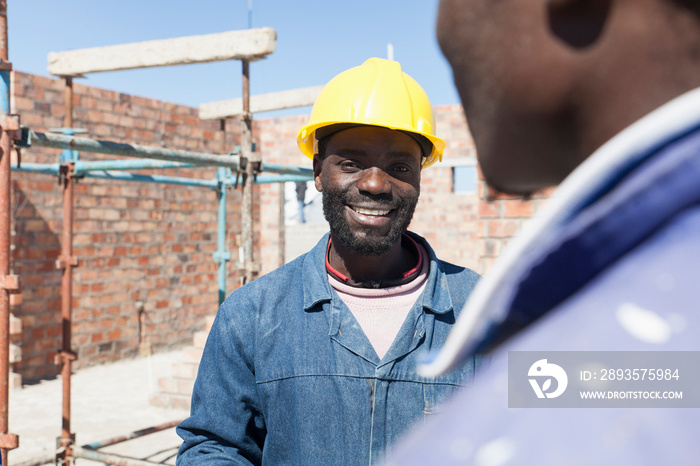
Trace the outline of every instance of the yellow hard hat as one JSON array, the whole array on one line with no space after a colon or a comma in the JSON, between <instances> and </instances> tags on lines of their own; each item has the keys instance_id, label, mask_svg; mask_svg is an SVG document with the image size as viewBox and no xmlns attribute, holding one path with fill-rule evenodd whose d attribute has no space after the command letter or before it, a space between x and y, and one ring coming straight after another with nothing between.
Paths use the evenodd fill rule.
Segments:
<instances>
[{"instance_id":1,"label":"yellow hard hat","mask_svg":"<svg viewBox=\"0 0 700 466\"><path fill-rule=\"evenodd\" d=\"M431 104L425 92L415 80L402 71L398 62L375 58L370 58L360 66L352 68L334 77L323 89L316 100L311 112L308 123L302 126L297 136L298 146L307 157L314 158L316 142L315 131L328 126L341 124L378 126L419 135L427 139L432 145L432 150L423 161L423 168L441 160L446 141L435 135L435 125Z\"/></svg>"}]
</instances>

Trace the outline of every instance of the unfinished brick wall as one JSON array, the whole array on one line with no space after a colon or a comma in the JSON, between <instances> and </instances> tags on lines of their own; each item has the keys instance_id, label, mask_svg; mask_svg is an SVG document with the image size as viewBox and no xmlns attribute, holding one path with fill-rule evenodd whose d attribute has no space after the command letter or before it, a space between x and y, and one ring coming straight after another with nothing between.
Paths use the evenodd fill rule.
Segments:
<instances>
[{"instance_id":1,"label":"unfinished brick wall","mask_svg":"<svg viewBox=\"0 0 700 466\"><path fill-rule=\"evenodd\" d=\"M157 349L178 346L190 341L192 332L204 326L203 316L215 312L217 305L217 265L211 257L216 248L217 199L215 190L84 178L75 186L74 254L81 262L74 272L73 301L73 345L78 353L77 367L138 354L139 343L151 344ZM12 307L22 324L22 359L15 368L27 382L54 375L60 368L54 365L54 354L61 344L60 289L62 272L54 267L60 251L62 220L62 190L53 176L13 173L14 235L13 271L22 278L22 304ZM90 137L203 152L220 152L222 134L218 122L199 121L197 109L88 87L75 83L74 88L74 126L87 129ZM14 76L14 111L20 114L22 123L38 131L63 126L63 81L16 72ZM240 190L230 191L228 207L229 247L235 247L235 234L240 232ZM56 163L58 150L33 148L23 151L22 162ZM140 171L140 172L212 179L215 175L215 168ZM227 150L237 143L235 122L228 122ZM234 289L239 281L237 273L229 263L228 290ZM109 159L103 155L81 154L81 160Z\"/></svg>"}]
</instances>

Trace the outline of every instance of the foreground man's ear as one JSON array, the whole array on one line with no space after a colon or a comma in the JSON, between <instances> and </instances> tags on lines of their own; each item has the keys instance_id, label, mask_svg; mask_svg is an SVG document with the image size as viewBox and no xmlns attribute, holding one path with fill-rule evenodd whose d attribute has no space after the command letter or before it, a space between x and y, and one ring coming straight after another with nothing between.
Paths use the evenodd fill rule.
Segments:
<instances>
[{"instance_id":1,"label":"foreground man's ear","mask_svg":"<svg viewBox=\"0 0 700 466\"><path fill-rule=\"evenodd\" d=\"M318 192L322 192L322 186L320 177L321 173L322 161L319 157L318 154L314 154L313 161L313 165L314 183L316 188Z\"/></svg>"},{"instance_id":2,"label":"foreground man's ear","mask_svg":"<svg viewBox=\"0 0 700 466\"><path fill-rule=\"evenodd\" d=\"M601 35L607 20L614 0L547 0L547 13L550 32L571 48L586 48L594 45Z\"/></svg>"}]
</instances>

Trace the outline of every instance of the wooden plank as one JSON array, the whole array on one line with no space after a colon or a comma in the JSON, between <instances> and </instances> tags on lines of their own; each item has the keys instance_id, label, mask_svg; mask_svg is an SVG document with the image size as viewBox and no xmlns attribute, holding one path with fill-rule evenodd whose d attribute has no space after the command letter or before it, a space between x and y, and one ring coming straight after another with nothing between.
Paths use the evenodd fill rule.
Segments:
<instances>
[{"instance_id":1,"label":"wooden plank","mask_svg":"<svg viewBox=\"0 0 700 466\"><path fill-rule=\"evenodd\" d=\"M272 93L256 95L250 97L250 109L251 113L255 113L313 105L313 104L324 86L314 86L312 87L302 88ZM242 114L242 98L206 103L200 105L199 110L200 119L221 119L236 116Z\"/></svg>"},{"instance_id":2,"label":"wooden plank","mask_svg":"<svg viewBox=\"0 0 700 466\"><path fill-rule=\"evenodd\" d=\"M48 73L59 76L78 76L89 73L199 63L228 60L247 60L252 61L260 59L274 51L276 46L276 31L270 27L246 30L176 38L60 52L52 52L48 54Z\"/></svg>"}]
</instances>

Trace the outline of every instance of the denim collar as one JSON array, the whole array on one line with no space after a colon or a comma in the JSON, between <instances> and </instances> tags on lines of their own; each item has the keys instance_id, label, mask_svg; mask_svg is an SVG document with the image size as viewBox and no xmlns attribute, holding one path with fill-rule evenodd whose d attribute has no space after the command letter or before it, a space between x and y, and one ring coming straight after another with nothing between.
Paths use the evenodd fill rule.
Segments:
<instances>
[{"instance_id":1,"label":"denim collar","mask_svg":"<svg viewBox=\"0 0 700 466\"><path fill-rule=\"evenodd\" d=\"M312 311L317 304L333 300L333 291L328 281L325 263L325 255L330 233L328 233L304 256L302 268L302 278L304 290L304 311ZM412 232L406 232L409 236L424 247L428 253L429 267L429 273L424 291L418 299L417 303L423 308L429 310L434 313L441 314L447 313L453 309L453 304L447 283L447 278L433 250L425 239Z\"/></svg>"}]
</instances>

